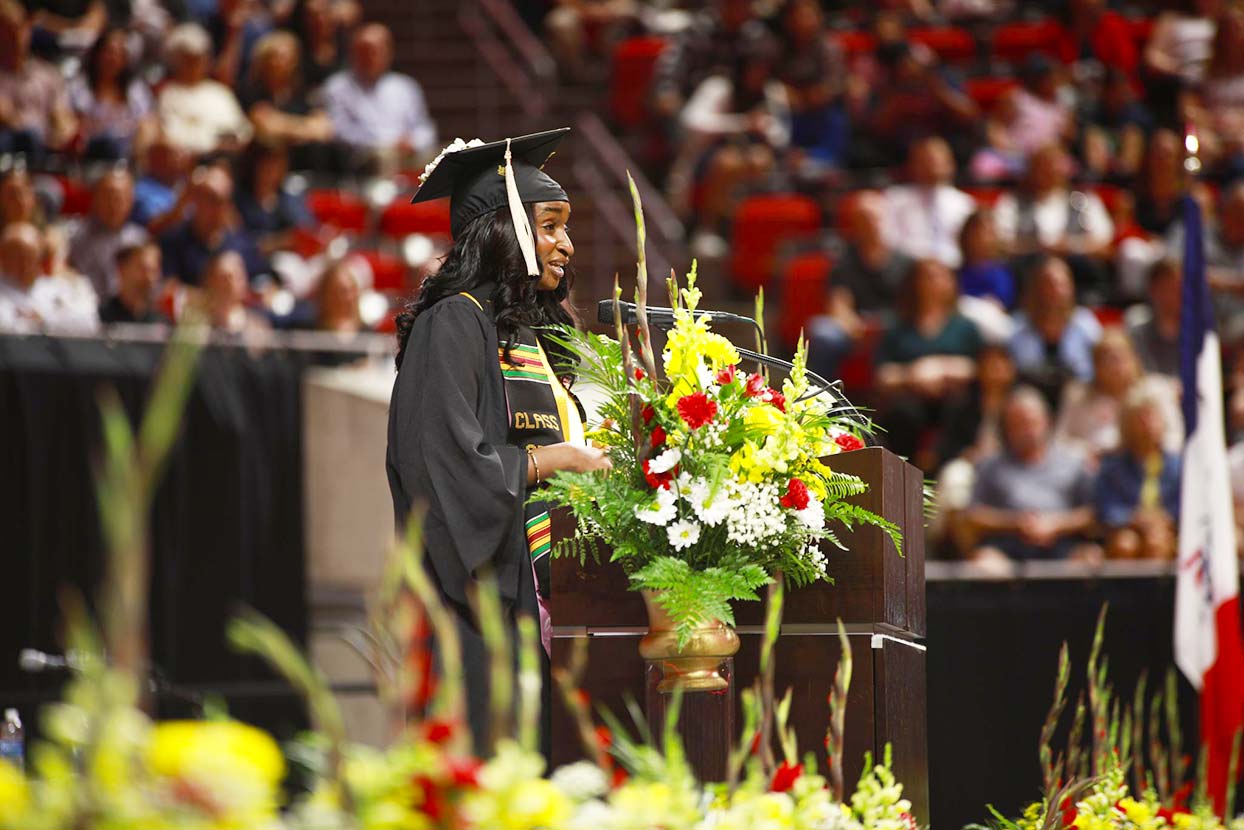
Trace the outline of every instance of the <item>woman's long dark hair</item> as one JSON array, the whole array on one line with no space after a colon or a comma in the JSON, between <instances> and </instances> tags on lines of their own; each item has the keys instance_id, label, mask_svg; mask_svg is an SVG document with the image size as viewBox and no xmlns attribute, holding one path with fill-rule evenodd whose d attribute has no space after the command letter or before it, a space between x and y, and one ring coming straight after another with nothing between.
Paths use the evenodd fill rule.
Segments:
<instances>
[{"instance_id":1,"label":"woman's long dark hair","mask_svg":"<svg viewBox=\"0 0 1244 830\"><path fill-rule=\"evenodd\" d=\"M482 285L496 283L496 288L491 298L493 303L499 340L508 345L514 340L520 326L534 328L558 375L570 375L572 363L567 354L541 335L540 327L552 325L576 325L576 320L563 304L569 293L573 279L569 271L557 288L550 291L537 290L539 278L529 276L515 233L508 207L477 217L459 234L437 272L424 281L417 296L408 302L396 318L398 345L396 364L400 370L411 328L420 314L444 298L471 291Z\"/></svg>"}]
</instances>

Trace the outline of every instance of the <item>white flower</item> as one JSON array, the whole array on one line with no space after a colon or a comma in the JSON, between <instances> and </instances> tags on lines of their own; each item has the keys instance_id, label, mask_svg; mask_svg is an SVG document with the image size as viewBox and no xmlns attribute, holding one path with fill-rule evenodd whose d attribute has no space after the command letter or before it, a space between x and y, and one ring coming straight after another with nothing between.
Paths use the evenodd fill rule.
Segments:
<instances>
[{"instance_id":1,"label":"white flower","mask_svg":"<svg viewBox=\"0 0 1244 830\"><path fill-rule=\"evenodd\" d=\"M684 491L684 496L701 522L709 526L717 526L725 519L733 505L724 492L724 486L719 487L715 493L710 483L704 479L695 479L688 491Z\"/></svg>"},{"instance_id":2,"label":"white flower","mask_svg":"<svg viewBox=\"0 0 1244 830\"><path fill-rule=\"evenodd\" d=\"M609 788L609 782L604 772L596 764L586 761L580 761L557 769L551 777L551 782L566 795L577 801L586 801L605 794Z\"/></svg>"},{"instance_id":3,"label":"white flower","mask_svg":"<svg viewBox=\"0 0 1244 830\"><path fill-rule=\"evenodd\" d=\"M474 147L483 146L485 142L477 138L467 142L460 138L456 138L448 145L430 162L425 167L419 178L421 184L426 181L442 160L449 154Z\"/></svg>"},{"instance_id":4,"label":"white flower","mask_svg":"<svg viewBox=\"0 0 1244 830\"><path fill-rule=\"evenodd\" d=\"M715 383L715 374L709 366L701 361L696 365L696 373L700 388L706 390L710 389Z\"/></svg>"},{"instance_id":5,"label":"white flower","mask_svg":"<svg viewBox=\"0 0 1244 830\"><path fill-rule=\"evenodd\" d=\"M824 509L822 503L813 496L810 495L807 507L801 510L795 511L795 515L798 520L807 527L813 530L820 530L824 528L825 522Z\"/></svg>"},{"instance_id":6,"label":"white flower","mask_svg":"<svg viewBox=\"0 0 1244 830\"><path fill-rule=\"evenodd\" d=\"M659 474L667 472L677 465L681 458L681 453L679 449L675 448L668 448L657 456L649 460L649 464L648 471L653 474Z\"/></svg>"},{"instance_id":7,"label":"white flower","mask_svg":"<svg viewBox=\"0 0 1244 830\"><path fill-rule=\"evenodd\" d=\"M670 524L667 531L671 545L677 550L684 549L693 545L700 539L701 526L697 523L685 520L681 520Z\"/></svg>"},{"instance_id":8,"label":"white flower","mask_svg":"<svg viewBox=\"0 0 1244 830\"><path fill-rule=\"evenodd\" d=\"M634 510L636 517L645 522L660 526L666 526L677 514L676 495L671 489L659 488L656 492L655 500L647 505L636 506Z\"/></svg>"},{"instance_id":9,"label":"white flower","mask_svg":"<svg viewBox=\"0 0 1244 830\"><path fill-rule=\"evenodd\" d=\"M726 484L727 494L732 503L726 518L727 532L729 540L740 545L759 545L783 533L786 528L785 510L779 504L780 493L776 484L772 482L754 483L738 480L730 480Z\"/></svg>"}]
</instances>

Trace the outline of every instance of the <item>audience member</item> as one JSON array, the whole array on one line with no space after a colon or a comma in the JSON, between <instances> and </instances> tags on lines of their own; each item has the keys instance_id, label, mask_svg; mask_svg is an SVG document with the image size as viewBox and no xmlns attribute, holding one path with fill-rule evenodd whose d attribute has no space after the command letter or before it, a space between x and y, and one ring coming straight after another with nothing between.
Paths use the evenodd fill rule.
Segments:
<instances>
[{"instance_id":1,"label":"audience member","mask_svg":"<svg viewBox=\"0 0 1244 830\"><path fill-rule=\"evenodd\" d=\"M202 288L201 298L208 321L214 330L229 335L247 337L265 334L270 330L270 325L264 317L247 306L248 292L246 263L236 251L222 250L211 256L206 262L200 277Z\"/></svg>"},{"instance_id":2,"label":"audience member","mask_svg":"<svg viewBox=\"0 0 1244 830\"><path fill-rule=\"evenodd\" d=\"M74 269L89 278L97 295L102 298L110 297L116 289L116 253L121 248L144 240L147 235L143 228L129 221L134 203L134 182L127 170L117 168L107 172L98 180L93 191L90 215L71 227L68 248L68 263Z\"/></svg>"},{"instance_id":3,"label":"audience member","mask_svg":"<svg viewBox=\"0 0 1244 830\"><path fill-rule=\"evenodd\" d=\"M332 263L324 270L316 290L316 325L319 330L345 335L355 335L367 329L360 315L361 286L356 267L352 259L342 259Z\"/></svg>"},{"instance_id":4,"label":"audience member","mask_svg":"<svg viewBox=\"0 0 1244 830\"><path fill-rule=\"evenodd\" d=\"M357 6L352 3L335 3L331 0L296 0L290 16L289 26L301 43L303 56L300 66L303 89L309 91L318 90L330 77L344 68L347 49L348 26L339 9L346 6L355 6L353 14L357 15Z\"/></svg>"},{"instance_id":5,"label":"audience member","mask_svg":"<svg viewBox=\"0 0 1244 830\"><path fill-rule=\"evenodd\" d=\"M773 55L766 48L755 54L744 54L729 75L712 75L704 79L689 99L680 118L688 139L683 150L683 163L695 165L690 179L699 195L696 212L701 224L699 236L691 244L701 257L724 255L725 241L716 235L732 213L739 191L748 184L754 184L773 169L776 153L785 147L789 139L785 89L772 76ZM674 201L681 201L675 192Z\"/></svg>"},{"instance_id":6,"label":"audience member","mask_svg":"<svg viewBox=\"0 0 1244 830\"><path fill-rule=\"evenodd\" d=\"M1002 259L991 212L987 210L976 210L965 220L959 233L959 247L962 253L962 264L959 270L960 287L961 295L991 300L1004 310L1012 308L1016 300L1016 289L1014 276L1006 262Z\"/></svg>"},{"instance_id":7,"label":"audience member","mask_svg":"<svg viewBox=\"0 0 1244 830\"><path fill-rule=\"evenodd\" d=\"M1169 430L1164 393L1147 384L1140 384L1126 396L1121 417L1122 445L1119 451L1103 457L1095 485L1095 508L1097 519L1106 534L1106 555L1111 558L1128 559L1144 558L1170 559L1175 556L1178 538L1176 528L1180 504L1180 455L1164 446L1164 436Z\"/></svg>"},{"instance_id":8,"label":"audience member","mask_svg":"<svg viewBox=\"0 0 1244 830\"><path fill-rule=\"evenodd\" d=\"M561 68L572 79L584 79L588 58L593 55L599 57L608 54L612 46L618 42L637 21L642 8L638 0L552 0L552 7L545 16L544 23L550 46Z\"/></svg>"},{"instance_id":9,"label":"audience member","mask_svg":"<svg viewBox=\"0 0 1244 830\"><path fill-rule=\"evenodd\" d=\"M189 190L184 186L189 159L188 154L162 132L157 132L151 143L138 154L138 166L141 174L135 183L134 192L135 202L132 217L134 221L147 227L151 233L158 235L181 219L181 215Z\"/></svg>"},{"instance_id":10,"label":"audience member","mask_svg":"<svg viewBox=\"0 0 1244 830\"><path fill-rule=\"evenodd\" d=\"M1005 346L998 344L984 344L977 355L975 371L965 394L952 397L946 403L946 409L935 445L936 469L956 459L961 459L973 465L1001 451L1001 414L1005 403L1016 382L1016 371L1013 359Z\"/></svg>"},{"instance_id":11,"label":"audience member","mask_svg":"<svg viewBox=\"0 0 1244 830\"><path fill-rule=\"evenodd\" d=\"M791 164L796 171L808 178L813 178L829 169L839 167L844 159L849 130L848 119L843 100L846 83L846 61L837 42L828 36L822 9L817 0L787 0L780 12L781 55L777 67L777 77L785 86L790 113Z\"/></svg>"},{"instance_id":12,"label":"audience member","mask_svg":"<svg viewBox=\"0 0 1244 830\"><path fill-rule=\"evenodd\" d=\"M30 223L41 229L46 223L44 215L37 196L31 176L24 166L14 166L0 173L0 228L15 223L21 222Z\"/></svg>"},{"instance_id":13,"label":"audience member","mask_svg":"<svg viewBox=\"0 0 1244 830\"><path fill-rule=\"evenodd\" d=\"M1182 272L1179 260L1163 259L1153 265L1149 273L1148 288L1149 299L1142 316L1134 317L1128 328L1128 333L1145 372L1178 379L1180 375L1180 350L1179 339L1181 324L1182 292Z\"/></svg>"},{"instance_id":14,"label":"audience member","mask_svg":"<svg viewBox=\"0 0 1244 830\"><path fill-rule=\"evenodd\" d=\"M910 142L932 135L940 135L953 141L972 125L979 114L977 105L931 57L924 56L904 40L878 45L878 58L883 71L862 119L871 139L868 145L855 148L883 159L906 156Z\"/></svg>"},{"instance_id":15,"label":"audience member","mask_svg":"<svg viewBox=\"0 0 1244 830\"><path fill-rule=\"evenodd\" d=\"M881 196L872 190L857 193L844 207L843 236L847 244L830 275L830 288L824 313L809 319L809 367L824 377L836 377L839 365L870 327L866 317L886 315L890 311L913 265L912 259L888 246L883 232L884 206Z\"/></svg>"},{"instance_id":16,"label":"audience member","mask_svg":"<svg viewBox=\"0 0 1244 830\"><path fill-rule=\"evenodd\" d=\"M1072 381L1065 387L1056 420L1055 437L1063 446L1080 454L1093 466L1102 455L1115 451L1119 446L1121 433L1120 419L1126 397L1142 382L1150 389L1154 400L1160 400L1168 431L1162 438L1164 446L1174 451L1180 447L1183 438L1174 389L1169 379L1157 377L1146 379L1139 359L1126 333L1118 327L1104 330L1102 337L1093 347L1093 378L1092 382Z\"/></svg>"},{"instance_id":17,"label":"audience member","mask_svg":"<svg viewBox=\"0 0 1244 830\"><path fill-rule=\"evenodd\" d=\"M1082 135L1081 150L1087 174L1097 179L1134 176L1140 167L1145 148L1146 136L1153 130L1153 118L1142 102L1138 100L1133 80L1121 70L1109 66L1105 71L1100 93L1081 96L1079 100L1078 118Z\"/></svg>"},{"instance_id":18,"label":"audience member","mask_svg":"<svg viewBox=\"0 0 1244 830\"><path fill-rule=\"evenodd\" d=\"M1104 263L1113 240L1114 226L1099 197L1094 193L1070 189L1068 182L1070 160L1060 143L1045 146L1032 155L1023 185L1017 193L1005 193L999 198L994 211L995 225L1002 245L1011 255L1031 259L1045 254L1066 258L1075 273L1077 287L1082 294L1103 293L1107 290Z\"/></svg>"},{"instance_id":19,"label":"audience member","mask_svg":"<svg viewBox=\"0 0 1244 830\"><path fill-rule=\"evenodd\" d=\"M1199 154L1203 162L1212 168L1220 161L1226 163L1236 176L1244 169L1244 45L1244 10L1228 5L1218 17L1210 54L1201 83L1186 94L1186 118L1196 126L1199 143Z\"/></svg>"},{"instance_id":20,"label":"audience member","mask_svg":"<svg viewBox=\"0 0 1244 830\"><path fill-rule=\"evenodd\" d=\"M61 73L55 67L30 55L31 24L23 7L14 0L0 0L0 154L23 153L32 163L40 164L48 150L60 150L72 140L77 128Z\"/></svg>"},{"instance_id":21,"label":"audience member","mask_svg":"<svg viewBox=\"0 0 1244 830\"><path fill-rule=\"evenodd\" d=\"M1009 179L1019 174L1036 161L1029 159L1043 148L1069 139L1074 135L1075 125L1072 110L1060 94L1064 80L1063 68L1055 64L1045 55L1036 52L1027 59L1020 74L1022 84L1007 93L986 122L987 147L978 152L972 162L972 176L979 180Z\"/></svg>"},{"instance_id":22,"label":"audience member","mask_svg":"<svg viewBox=\"0 0 1244 830\"><path fill-rule=\"evenodd\" d=\"M282 143L291 146L318 145L331 141L334 135L332 121L324 110L311 105L302 87L299 73L300 51L297 39L289 32L275 31L264 36L256 45L251 63L250 86L241 99L255 127L257 140L266 144Z\"/></svg>"},{"instance_id":23,"label":"audience member","mask_svg":"<svg viewBox=\"0 0 1244 830\"><path fill-rule=\"evenodd\" d=\"M1091 311L1076 304L1072 276L1066 262L1056 257L1047 257L1038 264L1031 275L1025 290L1022 310L1016 314L1016 330L1011 341L1011 350L1021 377L1040 390L1051 404L1059 401L1065 382L1074 379L1089 383L1093 376L1092 348L1101 336L1101 325Z\"/></svg>"},{"instance_id":24,"label":"audience member","mask_svg":"<svg viewBox=\"0 0 1244 830\"><path fill-rule=\"evenodd\" d=\"M768 29L758 18L749 0L712 0L705 9L696 14L691 23L660 56L654 71L653 92L654 109L661 117L672 119L682 112L687 100L704 79L712 75L730 74L743 55L761 52L772 38Z\"/></svg>"},{"instance_id":25,"label":"audience member","mask_svg":"<svg viewBox=\"0 0 1244 830\"><path fill-rule=\"evenodd\" d=\"M1155 107L1159 123L1172 126L1179 122L1177 111L1180 94L1187 88L1195 87L1203 78L1211 52L1221 0L1193 0L1193 2L1172 4L1157 16L1143 55L1148 97Z\"/></svg>"},{"instance_id":26,"label":"audience member","mask_svg":"<svg viewBox=\"0 0 1244 830\"><path fill-rule=\"evenodd\" d=\"M1203 232L1204 257L1220 338L1224 344L1233 346L1244 341L1244 182L1236 182L1223 192L1220 200L1216 223L1205 221ZM1184 250L1184 232L1181 222L1172 226L1167 242L1167 250L1171 256L1182 258Z\"/></svg>"},{"instance_id":27,"label":"audience member","mask_svg":"<svg viewBox=\"0 0 1244 830\"><path fill-rule=\"evenodd\" d=\"M78 117L85 156L89 159L122 160L130 156L135 146L141 146L151 139L156 125L152 112L154 103L150 89L135 73L128 51L126 30L113 27L101 35L85 58L84 74L74 79L69 88L69 99Z\"/></svg>"},{"instance_id":28,"label":"audience member","mask_svg":"<svg viewBox=\"0 0 1244 830\"><path fill-rule=\"evenodd\" d=\"M971 557L988 560L1091 558L1093 547L1087 543L1087 535L1094 526L1093 480L1078 459L1051 442L1049 409L1041 393L1029 387L1020 387L1011 393L1002 412L1003 451L980 463L971 504L963 517L970 536L977 541Z\"/></svg>"},{"instance_id":29,"label":"audience member","mask_svg":"<svg viewBox=\"0 0 1244 830\"><path fill-rule=\"evenodd\" d=\"M1074 65L1077 77L1088 79L1095 75L1100 76L1105 68L1117 69L1135 80L1139 68L1140 58L1128 20L1108 6L1106 0L1067 0L1057 26L1058 38L1057 56L1065 64Z\"/></svg>"},{"instance_id":30,"label":"audience member","mask_svg":"<svg viewBox=\"0 0 1244 830\"><path fill-rule=\"evenodd\" d=\"M7 224L0 233L0 332L71 334L89 334L98 327L97 300L87 281L58 275L44 276L43 268L45 242L38 229L25 221Z\"/></svg>"},{"instance_id":31,"label":"audience member","mask_svg":"<svg viewBox=\"0 0 1244 830\"><path fill-rule=\"evenodd\" d=\"M338 138L357 149L370 154L383 165L395 163L406 157L425 158L436 151L436 127L428 111L422 89L414 79L391 70L393 51L392 37L387 28L379 24L369 24L359 28L351 41L350 68L337 73L326 82L324 92L328 111Z\"/></svg>"},{"instance_id":32,"label":"audience member","mask_svg":"<svg viewBox=\"0 0 1244 830\"><path fill-rule=\"evenodd\" d=\"M100 306L99 315L103 324L123 323L138 324L168 323L168 318L158 309L156 293L162 277L160 248L154 241L143 241L121 247L115 255L115 267L117 275L117 286L114 293Z\"/></svg>"},{"instance_id":33,"label":"audience member","mask_svg":"<svg viewBox=\"0 0 1244 830\"><path fill-rule=\"evenodd\" d=\"M933 258L951 268L957 268L962 260L959 244L959 235L965 221L976 209L973 198L953 185L955 171L953 155L948 144L941 137L931 136L913 143L909 150L907 168L910 184L890 186L885 192L886 210L885 226L891 245L914 259Z\"/></svg>"},{"instance_id":34,"label":"audience member","mask_svg":"<svg viewBox=\"0 0 1244 830\"><path fill-rule=\"evenodd\" d=\"M264 3L259 0L217 0L215 12L205 21L205 28L211 40L212 49L215 59L211 74L221 83L235 89L240 78L246 77L253 51L258 41L272 29L272 23Z\"/></svg>"},{"instance_id":35,"label":"audience member","mask_svg":"<svg viewBox=\"0 0 1244 830\"><path fill-rule=\"evenodd\" d=\"M233 150L245 144L251 136L251 126L231 89L210 77L211 41L206 31L200 25L190 23L177 26L168 36L165 49L170 76L158 95L158 112L162 128L170 139L189 153L200 155L220 150Z\"/></svg>"},{"instance_id":36,"label":"audience member","mask_svg":"<svg viewBox=\"0 0 1244 830\"><path fill-rule=\"evenodd\" d=\"M957 286L953 272L938 260L926 259L917 263L900 294L897 319L884 333L876 353L876 383L879 396L879 421L884 428L886 445L897 454L909 458L924 469L933 469L931 453L920 451L924 429L940 427L947 398L961 393L973 377L976 355L982 345L977 327L957 311Z\"/></svg>"},{"instance_id":37,"label":"audience member","mask_svg":"<svg viewBox=\"0 0 1244 830\"><path fill-rule=\"evenodd\" d=\"M213 166L197 170L190 187L189 218L165 233L160 240L165 276L190 285L197 285L209 261L225 251L237 253L251 281L268 271L267 264L251 236L238 225L233 204L233 180L223 167Z\"/></svg>"},{"instance_id":38,"label":"audience member","mask_svg":"<svg viewBox=\"0 0 1244 830\"><path fill-rule=\"evenodd\" d=\"M310 229L314 220L302 195L294 193L287 187L288 155L282 147L253 144L242 158L236 202L242 226L255 240L263 253L268 254L278 250L287 250L293 247L293 231Z\"/></svg>"},{"instance_id":39,"label":"audience member","mask_svg":"<svg viewBox=\"0 0 1244 830\"><path fill-rule=\"evenodd\" d=\"M1159 237L1168 233L1173 223L1182 217L1182 198L1186 190L1183 166L1183 143L1175 133L1168 129L1158 129L1151 135L1144 158L1144 163L1136 180L1135 192L1135 219L1139 226L1148 233Z\"/></svg>"}]
</instances>

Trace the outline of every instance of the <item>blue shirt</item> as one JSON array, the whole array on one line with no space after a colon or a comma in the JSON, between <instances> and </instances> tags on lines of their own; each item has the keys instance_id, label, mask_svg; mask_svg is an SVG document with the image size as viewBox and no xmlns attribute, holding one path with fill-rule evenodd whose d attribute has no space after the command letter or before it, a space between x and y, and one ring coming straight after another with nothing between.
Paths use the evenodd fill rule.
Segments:
<instances>
[{"instance_id":1,"label":"blue shirt","mask_svg":"<svg viewBox=\"0 0 1244 830\"><path fill-rule=\"evenodd\" d=\"M1003 262L989 261L973 265L964 264L960 270L960 285L962 295L982 298L989 297L995 298L1010 310L1015 304L1015 280L1010 270Z\"/></svg>"},{"instance_id":2,"label":"blue shirt","mask_svg":"<svg viewBox=\"0 0 1244 830\"><path fill-rule=\"evenodd\" d=\"M1023 312L1016 314L1017 327L1010 344L1011 352L1020 373L1038 371L1049 365L1050 351L1055 352L1057 365L1066 370L1077 379L1086 382L1091 381L1093 376L1092 349L1101 336L1101 325L1091 311L1082 307L1075 309L1057 344L1047 344Z\"/></svg>"},{"instance_id":3,"label":"blue shirt","mask_svg":"<svg viewBox=\"0 0 1244 830\"><path fill-rule=\"evenodd\" d=\"M144 176L136 181L134 187L134 203L131 217L134 222L146 226L155 218L169 211L177 201L176 191L151 177Z\"/></svg>"},{"instance_id":4,"label":"blue shirt","mask_svg":"<svg viewBox=\"0 0 1244 830\"><path fill-rule=\"evenodd\" d=\"M210 259L217 254L226 251L234 251L241 255L246 265L249 279L253 282L256 277L269 271L269 266L251 237L243 231L235 229L227 232L218 246L209 247L194 234L189 222L184 222L165 233L160 239L165 277L177 277L185 284L198 285L205 267Z\"/></svg>"},{"instance_id":5,"label":"blue shirt","mask_svg":"<svg viewBox=\"0 0 1244 830\"><path fill-rule=\"evenodd\" d=\"M1098 519L1105 527L1116 528L1129 524L1139 504L1141 490L1145 477L1145 471L1141 462L1129 452L1118 452L1102 457L1094 486L1094 502ZM1162 457L1162 469L1159 475L1159 505L1174 519L1178 520L1180 501L1180 457L1172 453L1164 453Z\"/></svg>"}]
</instances>

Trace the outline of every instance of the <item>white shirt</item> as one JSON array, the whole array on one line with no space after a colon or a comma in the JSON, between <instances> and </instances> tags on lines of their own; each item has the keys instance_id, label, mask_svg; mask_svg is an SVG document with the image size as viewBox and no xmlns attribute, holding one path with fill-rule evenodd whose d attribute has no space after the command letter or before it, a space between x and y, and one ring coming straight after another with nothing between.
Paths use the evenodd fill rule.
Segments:
<instances>
[{"instance_id":1,"label":"white shirt","mask_svg":"<svg viewBox=\"0 0 1244 830\"><path fill-rule=\"evenodd\" d=\"M201 154L215 150L226 136L235 136L242 142L248 141L252 133L251 125L232 91L216 81L206 80L191 87L169 82L161 91L158 100L158 113L161 124L172 141L190 153Z\"/></svg>"},{"instance_id":2,"label":"white shirt","mask_svg":"<svg viewBox=\"0 0 1244 830\"><path fill-rule=\"evenodd\" d=\"M406 139L417 153L424 154L436 149L436 126L429 113L421 87L413 78L394 72L387 73L371 86L363 86L351 71L345 70L335 74L325 82L324 91L328 112L339 138L350 144L375 149L388 149Z\"/></svg>"},{"instance_id":3,"label":"white shirt","mask_svg":"<svg viewBox=\"0 0 1244 830\"><path fill-rule=\"evenodd\" d=\"M0 275L0 332L10 333L91 334L99 329L98 299L89 281L79 275L40 276L28 290Z\"/></svg>"},{"instance_id":4,"label":"white shirt","mask_svg":"<svg viewBox=\"0 0 1244 830\"><path fill-rule=\"evenodd\" d=\"M734 112L733 103L733 84L729 78L717 74L702 80L685 105L680 115L682 126L701 140L744 133L749 129L752 120L747 113ZM765 140L774 148L783 148L789 143L789 110L784 86L777 82L768 82L764 89L764 107L772 117L765 132Z\"/></svg>"},{"instance_id":5,"label":"white shirt","mask_svg":"<svg viewBox=\"0 0 1244 830\"><path fill-rule=\"evenodd\" d=\"M1035 231L1036 241L1043 246L1053 246L1065 241L1087 242L1086 247L1096 247L1110 243L1114 235L1113 223L1099 197L1090 191L1073 193L1059 189L1023 209L1015 194L1007 193L999 198L994 210L995 227L999 240L1010 243ZM1070 201L1084 199L1079 209L1073 212Z\"/></svg>"},{"instance_id":6,"label":"white shirt","mask_svg":"<svg viewBox=\"0 0 1244 830\"><path fill-rule=\"evenodd\" d=\"M930 188L913 185L897 185L887 188L884 193L885 205L885 234L890 245L914 259L934 258L951 268L958 268L962 259L958 239L963 224L976 208L975 199L947 183Z\"/></svg>"}]
</instances>

